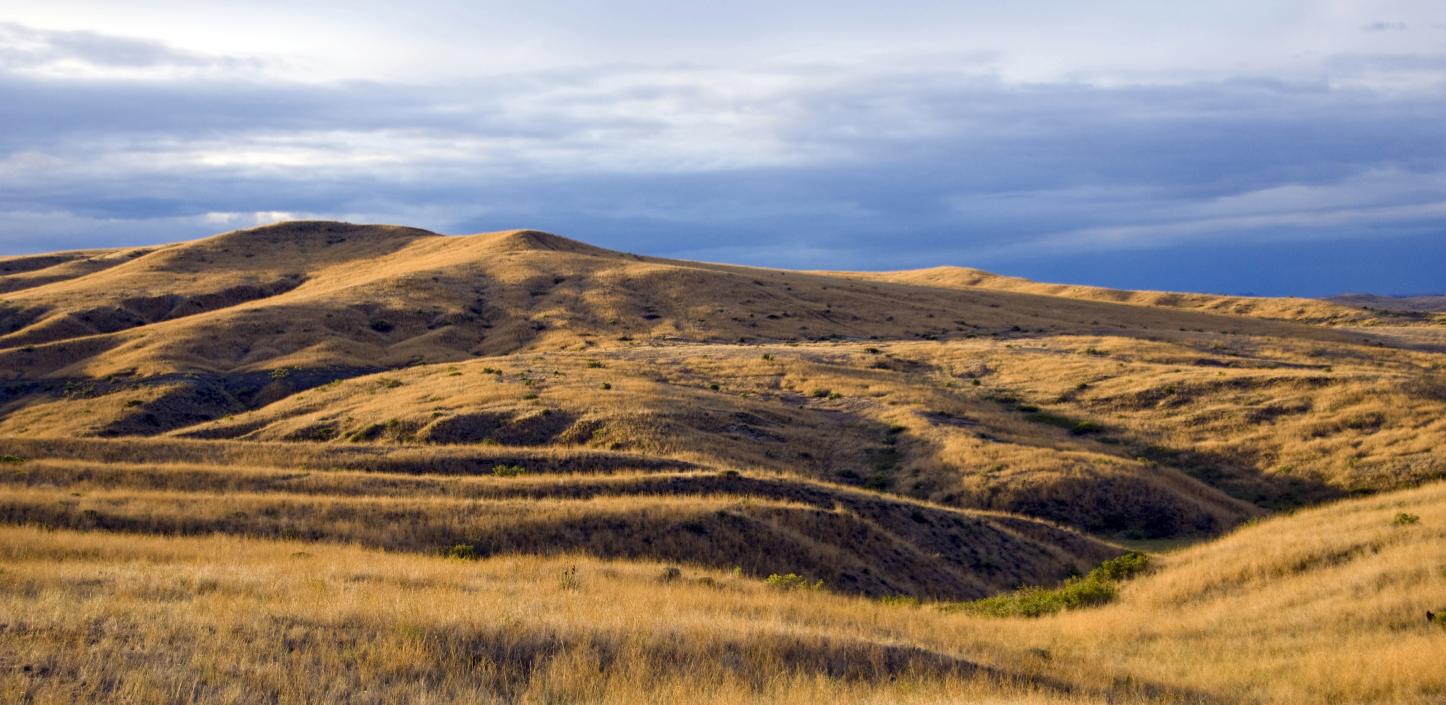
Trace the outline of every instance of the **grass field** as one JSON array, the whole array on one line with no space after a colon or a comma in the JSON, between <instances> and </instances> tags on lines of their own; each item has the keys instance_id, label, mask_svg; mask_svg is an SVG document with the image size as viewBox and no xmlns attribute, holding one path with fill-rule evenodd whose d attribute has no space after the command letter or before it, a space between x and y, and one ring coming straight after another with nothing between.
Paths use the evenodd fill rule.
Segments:
<instances>
[{"instance_id":1,"label":"grass field","mask_svg":"<svg viewBox=\"0 0 1446 705\"><path fill-rule=\"evenodd\" d=\"M1446 628L1425 623L1425 611L1446 608L1446 324L1430 301L1270 299L1112 290L1037 283L958 268L879 273L785 271L639 257L529 230L451 237L395 226L292 222L168 246L0 258L0 703L606 702L1437 703L1446 701ZM1121 580L1107 562L1132 549L1152 551L1145 574Z\"/></svg>"},{"instance_id":2,"label":"grass field","mask_svg":"<svg viewBox=\"0 0 1446 705\"><path fill-rule=\"evenodd\" d=\"M549 702L1038 702L1262 702L1433 703L1446 696L1446 629L1422 619L1446 589L1446 487L1438 484L1266 520L1212 542L1157 557L1154 572L1124 583L1115 603L1036 619L978 617L947 610L948 603L911 604L842 596L827 591L774 589L755 579L689 564L603 561L584 556L499 555L476 561L387 553L347 546L215 536L190 538L13 527L0 529L0 631L8 648L0 660L0 691L7 702ZM1415 524L1397 524L1402 512L1419 517Z\"/></svg>"}]
</instances>

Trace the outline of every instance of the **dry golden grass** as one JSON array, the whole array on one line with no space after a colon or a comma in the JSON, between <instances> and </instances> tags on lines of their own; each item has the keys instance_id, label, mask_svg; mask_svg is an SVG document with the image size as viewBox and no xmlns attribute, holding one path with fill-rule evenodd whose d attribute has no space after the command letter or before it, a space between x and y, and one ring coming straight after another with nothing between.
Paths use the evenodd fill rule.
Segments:
<instances>
[{"instance_id":1,"label":"dry golden grass","mask_svg":"<svg viewBox=\"0 0 1446 705\"><path fill-rule=\"evenodd\" d=\"M171 534L230 534L356 543L386 549L436 554L460 544L482 554L583 552L603 557L638 557L737 569L756 577L792 571L825 581L833 590L875 595L904 594L956 599L981 596L1025 584L1054 581L1117 553L1119 549L1069 530L1021 517L955 509L784 476L711 471L620 470L582 475L512 466L499 478L486 466L468 474L444 475L343 469L191 464L177 461L150 463L43 458L10 464L0 476L0 521L57 527ZM41 443L31 443L26 451L43 450ZM190 441L172 447L207 445Z\"/></svg>"},{"instance_id":2,"label":"dry golden grass","mask_svg":"<svg viewBox=\"0 0 1446 705\"><path fill-rule=\"evenodd\" d=\"M0 434L26 437L153 436L160 433L265 439L586 446L741 467L757 467L876 487L951 504L1031 513L1107 534L1210 534L1261 511L1446 476L1440 454L1446 405L1446 348L1431 341L1442 327L1323 302L1112 291L1038 284L954 268L883 274L793 272L636 257L529 230L450 238L403 227L292 222L149 250L73 253L6 260L9 291L0 301L0 368L12 379L0 393ZM1072 421L1087 421L1103 433L1068 434ZM329 382L384 369L386 373L326 387ZM908 429L891 444L883 436L891 426ZM15 280L49 272L49 284ZM1020 413L1010 399L1044 411Z\"/></svg>"},{"instance_id":3,"label":"dry golden grass","mask_svg":"<svg viewBox=\"0 0 1446 705\"><path fill-rule=\"evenodd\" d=\"M0 258L0 702L922 702L1438 703L1446 699L1446 631L1422 623L1425 609L1446 608L1446 319L1427 310L1049 285L954 268L888 273L795 272L636 257L529 230L454 237L392 226L294 222L163 247ZM1195 545L1161 557L1161 570L1125 585L1115 604L1035 620L987 618L866 598L968 599L1086 571L1123 545ZM825 582L823 591L781 592L759 579L788 571ZM1287 509L1329 505L1232 529Z\"/></svg>"},{"instance_id":4,"label":"dry golden grass","mask_svg":"<svg viewBox=\"0 0 1446 705\"><path fill-rule=\"evenodd\" d=\"M1421 619L1446 591L1446 485L1439 484L1271 519L1215 541L1163 556L1159 571L1127 584L1117 604L1034 620L985 618L814 592L782 592L736 575L688 567L670 581L659 563L605 562L585 557L504 556L468 561L377 553L357 548L224 537L169 538L11 527L0 529L0 692L6 702L654 702L1090 702L1433 703L1446 696L1446 631ZM1397 525L1392 518L1403 511L1420 517L1417 524Z\"/></svg>"}]
</instances>

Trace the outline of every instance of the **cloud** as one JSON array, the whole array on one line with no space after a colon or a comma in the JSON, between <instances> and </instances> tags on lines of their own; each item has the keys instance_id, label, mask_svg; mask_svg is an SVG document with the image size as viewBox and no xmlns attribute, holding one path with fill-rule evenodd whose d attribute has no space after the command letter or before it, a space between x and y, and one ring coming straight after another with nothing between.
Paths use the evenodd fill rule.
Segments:
<instances>
[{"instance_id":1,"label":"cloud","mask_svg":"<svg viewBox=\"0 0 1446 705\"><path fill-rule=\"evenodd\" d=\"M210 56L178 50L155 40L115 36L87 31L65 31L42 29L11 22L0 22L0 71L58 77L133 76L160 76L201 71L257 69L263 65L259 59L221 56Z\"/></svg>"},{"instance_id":2,"label":"cloud","mask_svg":"<svg viewBox=\"0 0 1446 705\"><path fill-rule=\"evenodd\" d=\"M1024 272L1043 261L1109 252L1125 257L1210 243L1240 251L1292 242L1318 243L1440 237L1446 199L1446 92L1446 62L1429 55L1339 55L1319 60L1324 78L1259 76L1104 84L1081 81L1022 83L1005 79L978 52L752 66L598 64L429 83L371 81L291 82L143 41L24 29L42 39L5 44L0 76L0 252L177 240L293 215L409 224L450 233L537 226L626 250L784 266L875 269L957 263ZM1403 270L1443 269L1446 263L1422 258L1399 263ZM55 67L83 64L108 70L57 77ZM1376 88L1364 78L1408 76L1412 81ZM1090 272L1065 269L1065 278L1088 282Z\"/></svg>"}]
</instances>

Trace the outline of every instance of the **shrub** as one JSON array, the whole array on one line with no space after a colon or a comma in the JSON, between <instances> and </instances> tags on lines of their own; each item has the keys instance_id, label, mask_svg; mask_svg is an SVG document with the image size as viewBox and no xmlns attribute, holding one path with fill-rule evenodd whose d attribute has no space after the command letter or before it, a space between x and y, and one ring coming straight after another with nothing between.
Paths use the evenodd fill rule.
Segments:
<instances>
[{"instance_id":1,"label":"shrub","mask_svg":"<svg viewBox=\"0 0 1446 705\"><path fill-rule=\"evenodd\" d=\"M394 326L390 322L383 320L375 320L370 323L370 327L375 331L381 333L387 333L393 330Z\"/></svg>"},{"instance_id":2,"label":"shrub","mask_svg":"<svg viewBox=\"0 0 1446 705\"><path fill-rule=\"evenodd\" d=\"M1105 561L1092 571L1090 575L1097 575L1110 580L1119 581L1128 580L1141 574L1149 568L1149 555L1139 552L1131 551L1114 558Z\"/></svg>"},{"instance_id":3,"label":"shrub","mask_svg":"<svg viewBox=\"0 0 1446 705\"><path fill-rule=\"evenodd\" d=\"M588 368L597 369L605 368L605 364L598 360L590 360L586 363Z\"/></svg>"},{"instance_id":4,"label":"shrub","mask_svg":"<svg viewBox=\"0 0 1446 705\"><path fill-rule=\"evenodd\" d=\"M1393 520L1393 524L1397 526L1402 526L1413 525L1419 523L1420 519L1419 515L1403 512L1396 514Z\"/></svg>"},{"instance_id":5,"label":"shrub","mask_svg":"<svg viewBox=\"0 0 1446 705\"><path fill-rule=\"evenodd\" d=\"M830 396L831 392L827 389L817 389L812 392L812 396L816 398L826 398Z\"/></svg>"},{"instance_id":6,"label":"shrub","mask_svg":"<svg viewBox=\"0 0 1446 705\"><path fill-rule=\"evenodd\" d=\"M771 588L783 591L814 590L821 590L825 582L821 579L811 582L805 577L790 572L786 574L771 574L765 579L765 583Z\"/></svg>"},{"instance_id":7,"label":"shrub","mask_svg":"<svg viewBox=\"0 0 1446 705\"><path fill-rule=\"evenodd\" d=\"M682 578L682 569L677 566L666 566L658 576L658 581L662 583L670 583Z\"/></svg>"},{"instance_id":8,"label":"shrub","mask_svg":"<svg viewBox=\"0 0 1446 705\"><path fill-rule=\"evenodd\" d=\"M1084 576L1070 578L1056 588L1032 586L1019 589L1012 592L963 603L954 609L987 616L1033 618L1062 611L1106 604L1116 598L1119 582L1135 577L1149 569L1149 557L1144 553L1130 552L1104 562Z\"/></svg>"},{"instance_id":9,"label":"shrub","mask_svg":"<svg viewBox=\"0 0 1446 705\"><path fill-rule=\"evenodd\" d=\"M390 389L399 387L403 385L402 381L392 378L383 378L377 381L381 387Z\"/></svg>"},{"instance_id":10,"label":"shrub","mask_svg":"<svg viewBox=\"0 0 1446 705\"><path fill-rule=\"evenodd\" d=\"M763 353L761 358L766 361L770 361L774 359L773 355L768 353Z\"/></svg>"},{"instance_id":11,"label":"shrub","mask_svg":"<svg viewBox=\"0 0 1446 705\"><path fill-rule=\"evenodd\" d=\"M492 475L498 477L515 477L528 473L525 467L518 465L496 464L492 470Z\"/></svg>"},{"instance_id":12,"label":"shrub","mask_svg":"<svg viewBox=\"0 0 1446 705\"><path fill-rule=\"evenodd\" d=\"M709 389L712 391L719 391L720 389L720 385L716 383L713 383L709 385Z\"/></svg>"},{"instance_id":13,"label":"shrub","mask_svg":"<svg viewBox=\"0 0 1446 705\"><path fill-rule=\"evenodd\" d=\"M0 454L0 464L11 464L22 463L26 461L26 458L11 454Z\"/></svg>"},{"instance_id":14,"label":"shrub","mask_svg":"<svg viewBox=\"0 0 1446 705\"><path fill-rule=\"evenodd\" d=\"M456 544L444 550L444 557L449 559L466 560L476 560L478 556L475 546L468 544Z\"/></svg>"},{"instance_id":15,"label":"shrub","mask_svg":"<svg viewBox=\"0 0 1446 705\"><path fill-rule=\"evenodd\" d=\"M609 383L605 382L598 387L603 390L611 390L613 386Z\"/></svg>"},{"instance_id":16,"label":"shrub","mask_svg":"<svg viewBox=\"0 0 1446 705\"><path fill-rule=\"evenodd\" d=\"M139 399L133 399L127 400L124 404L124 408L132 408L140 406L144 404L144 401Z\"/></svg>"}]
</instances>

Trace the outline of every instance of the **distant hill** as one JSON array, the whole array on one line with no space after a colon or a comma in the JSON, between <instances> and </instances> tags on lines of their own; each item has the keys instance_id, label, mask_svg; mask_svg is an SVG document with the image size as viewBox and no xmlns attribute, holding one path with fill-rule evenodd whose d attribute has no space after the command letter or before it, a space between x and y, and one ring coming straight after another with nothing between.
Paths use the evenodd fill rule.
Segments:
<instances>
[{"instance_id":1,"label":"distant hill","mask_svg":"<svg viewBox=\"0 0 1446 705\"><path fill-rule=\"evenodd\" d=\"M1446 313L1446 295L1392 296L1386 296L1367 294L1348 294L1329 298L1329 302L1345 306L1354 307L1369 311L1381 311L1415 313Z\"/></svg>"}]
</instances>

